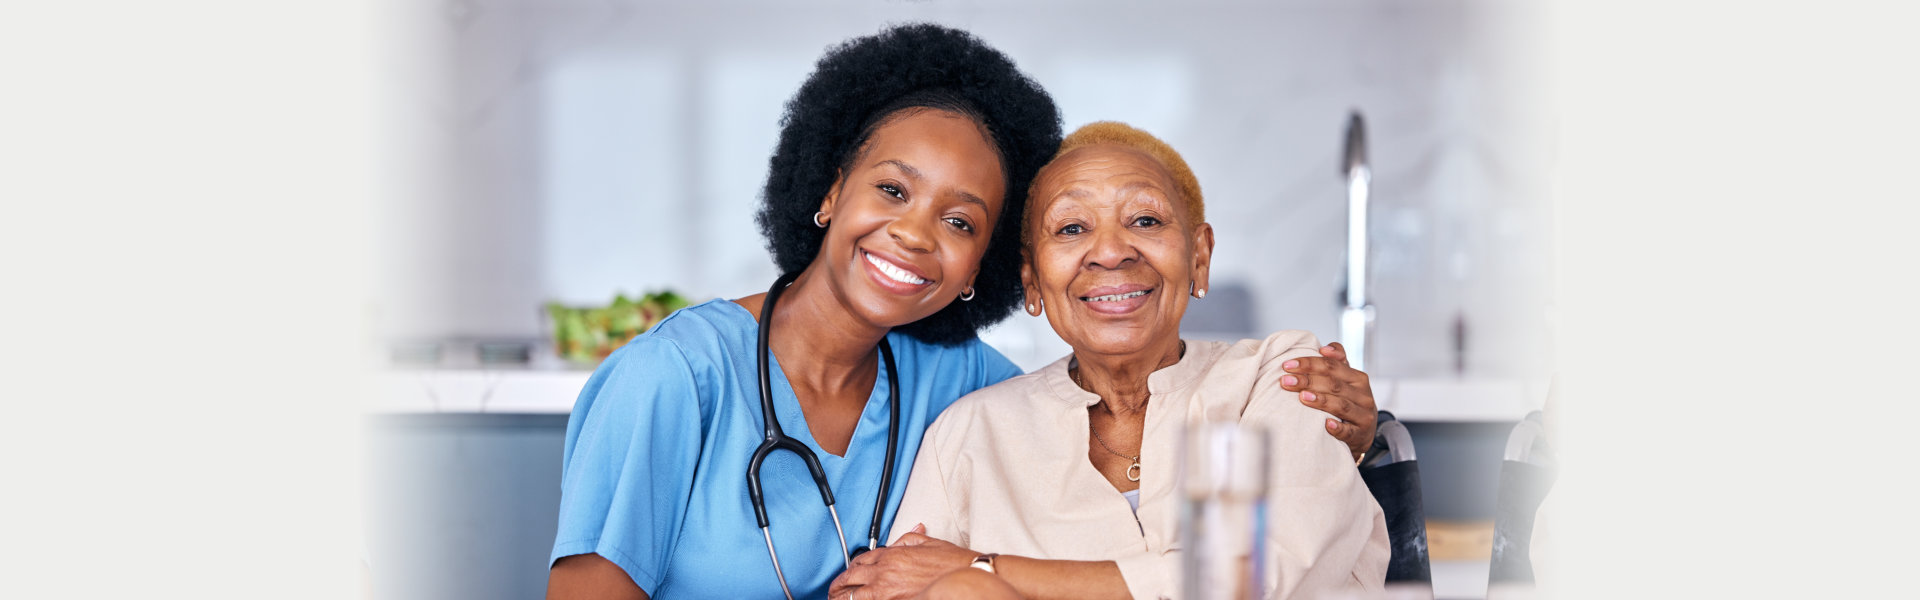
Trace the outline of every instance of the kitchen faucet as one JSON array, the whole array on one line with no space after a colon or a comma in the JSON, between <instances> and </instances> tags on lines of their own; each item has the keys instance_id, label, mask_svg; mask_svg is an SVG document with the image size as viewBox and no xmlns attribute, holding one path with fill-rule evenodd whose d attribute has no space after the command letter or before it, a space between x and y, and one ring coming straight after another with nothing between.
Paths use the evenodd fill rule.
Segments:
<instances>
[{"instance_id":1,"label":"kitchen faucet","mask_svg":"<svg viewBox=\"0 0 1920 600\"><path fill-rule=\"evenodd\" d=\"M1357 110L1350 113L1346 132L1344 157L1342 170L1347 184L1348 212L1348 228L1346 258L1346 286L1340 322L1340 340L1345 348L1349 363L1354 369L1365 370L1368 366L1369 347L1368 340L1375 312L1368 296L1368 208L1371 174L1367 161L1364 122Z\"/></svg>"}]
</instances>

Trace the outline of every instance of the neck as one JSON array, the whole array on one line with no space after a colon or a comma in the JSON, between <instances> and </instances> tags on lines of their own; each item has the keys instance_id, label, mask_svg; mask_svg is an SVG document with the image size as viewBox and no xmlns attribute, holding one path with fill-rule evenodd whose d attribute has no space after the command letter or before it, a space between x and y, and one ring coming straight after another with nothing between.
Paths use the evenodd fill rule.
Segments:
<instances>
[{"instance_id":1,"label":"neck","mask_svg":"<svg viewBox=\"0 0 1920 600\"><path fill-rule=\"evenodd\" d=\"M1149 399L1148 381L1151 373L1179 362L1185 345L1176 337L1166 342L1154 344L1138 352L1122 355L1101 355L1076 350L1074 356L1077 367L1077 382L1082 388L1099 395L1106 410L1117 416L1124 416L1144 412Z\"/></svg>"},{"instance_id":2,"label":"neck","mask_svg":"<svg viewBox=\"0 0 1920 600\"><path fill-rule=\"evenodd\" d=\"M888 330L862 321L840 302L823 277L816 277L811 267L804 271L781 294L771 316L769 345L791 384L798 390L830 391L871 385L877 366L876 348Z\"/></svg>"}]
</instances>

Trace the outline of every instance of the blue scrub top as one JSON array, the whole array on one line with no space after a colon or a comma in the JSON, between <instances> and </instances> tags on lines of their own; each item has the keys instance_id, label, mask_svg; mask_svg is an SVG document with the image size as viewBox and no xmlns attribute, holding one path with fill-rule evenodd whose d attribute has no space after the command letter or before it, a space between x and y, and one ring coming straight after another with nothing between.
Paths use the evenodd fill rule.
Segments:
<instances>
[{"instance_id":1,"label":"blue scrub top","mask_svg":"<svg viewBox=\"0 0 1920 600\"><path fill-rule=\"evenodd\" d=\"M747 494L746 471L749 458L763 437L756 358L758 323L746 309L728 300L718 299L680 310L611 355L587 381L568 420L558 532L550 559L593 552L620 566L650 597L781 598L782 594ZM925 429L956 398L1022 373L1010 360L977 339L950 347L929 344L901 334L889 333L902 387L901 437L881 535L890 530ZM761 473L771 533L787 580L797 598L825 598L829 582L845 569L837 535L804 462L790 452L778 451L766 460ZM826 472L849 548L866 544L888 440L888 380L883 366L844 457L830 455L815 443L798 403L776 360L770 364L775 410L783 430L812 449ZM805 335L798 329L773 335Z\"/></svg>"}]
</instances>

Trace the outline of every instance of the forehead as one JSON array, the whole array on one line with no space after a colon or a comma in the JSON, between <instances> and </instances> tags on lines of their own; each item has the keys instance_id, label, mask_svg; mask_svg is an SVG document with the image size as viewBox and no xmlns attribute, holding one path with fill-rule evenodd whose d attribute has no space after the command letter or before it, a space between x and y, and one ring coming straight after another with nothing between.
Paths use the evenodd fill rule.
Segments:
<instances>
[{"instance_id":1,"label":"forehead","mask_svg":"<svg viewBox=\"0 0 1920 600\"><path fill-rule=\"evenodd\" d=\"M983 133L981 125L965 115L935 108L914 107L901 110L883 118L856 153L856 160L881 150L896 152L906 151L960 153L984 151L994 155L994 149ZM988 166L998 168L997 154Z\"/></svg>"},{"instance_id":2,"label":"forehead","mask_svg":"<svg viewBox=\"0 0 1920 600\"><path fill-rule=\"evenodd\" d=\"M917 175L945 178L960 178L954 183L968 187L981 187L976 192L993 197L1001 196L1005 184L998 155L977 122L967 116L940 109L906 109L900 114L889 117L876 129L861 151L856 154L854 168L873 167L890 160L903 159Z\"/></svg>"},{"instance_id":3,"label":"forehead","mask_svg":"<svg viewBox=\"0 0 1920 600\"><path fill-rule=\"evenodd\" d=\"M1112 144L1097 144L1075 149L1058 157L1044 168L1035 183L1032 210L1043 210L1062 200L1090 200L1115 199L1123 194L1137 196L1134 192L1149 192L1148 197L1157 196L1171 202L1176 189L1165 167L1145 152L1129 147Z\"/></svg>"}]
</instances>

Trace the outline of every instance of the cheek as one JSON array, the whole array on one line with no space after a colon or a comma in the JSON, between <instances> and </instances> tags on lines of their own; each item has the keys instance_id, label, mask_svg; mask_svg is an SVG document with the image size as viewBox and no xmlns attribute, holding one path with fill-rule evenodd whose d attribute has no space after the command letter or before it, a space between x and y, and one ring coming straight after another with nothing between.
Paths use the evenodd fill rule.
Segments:
<instances>
[{"instance_id":1,"label":"cheek","mask_svg":"<svg viewBox=\"0 0 1920 600\"><path fill-rule=\"evenodd\" d=\"M952 251L945 252L941 262L942 269L949 273L972 274L981 267L985 256L987 244L985 238L973 239L961 238L949 244L942 246Z\"/></svg>"},{"instance_id":2,"label":"cheek","mask_svg":"<svg viewBox=\"0 0 1920 600\"><path fill-rule=\"evenodd\" d=\"M1191 276L1190 270L1193 266L1193 255L1182 238L1156 240L1148 251L1153 266L1169 279L1185 279Z\"/></svg>"},{"instance_id":3,"label":"cheek","mask_svg":"<svg viewBox=\"0 0 1920 600\"><path fill-rule=\"evenodd\" d=\"M1072 261L1063 259L1058 256L1043 256L1042 260L1036 262L1037 283L1043 295L1050 296L1064 296L1066 292L1066 286L1071 280L1075 270Z\"/></svg>"}]
</instances>

